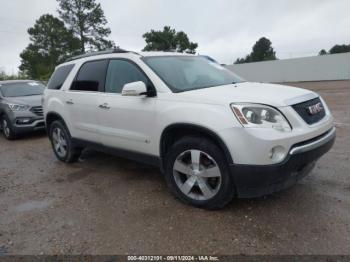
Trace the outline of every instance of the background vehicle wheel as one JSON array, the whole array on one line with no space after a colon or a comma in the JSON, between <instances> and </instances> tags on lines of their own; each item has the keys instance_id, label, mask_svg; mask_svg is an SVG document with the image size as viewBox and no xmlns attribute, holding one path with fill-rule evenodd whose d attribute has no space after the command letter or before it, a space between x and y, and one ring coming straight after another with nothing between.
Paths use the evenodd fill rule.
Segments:
<instances>
[{"instance_id":1,"label":"background vehicle wheel","mask_svg":"<svg viewBox=\"0 0 350 262\"><path fill-rule=\"evenodd\" d=\"M53 150L57 158L62 161L68 163L76 162L78 160L81 153L81 149L77 148L72 144L72 140L69 132L65 125L60 121L55 121L51 124L50 128L50 132L49 135L51 142Z\"/></svg>"},{"instance_id":2,"label":"background vehicle wheel","mask_svg":"<svg viewBox=\"0 0 350 262\"><path fill-rule=\"evenodd\" d=\"M179 199L188 204L198 207L210 209L216 209L221 208L231 201L235 193L235 189L232 177L229 171L229 168L224 155L218 146L210 140L205 138L191 137L185 137L174 144L171 148L165 160L165 174L167 183L173 192Z\"/></svg>"},{"instance_id":3,"label":"background vehicle wheel","mask_svg":"<svg viewBox=\"0 0 350 262\"><path fill-rule=\"evenodd\" d=\"M1 127L4 137L9 140L12 140L16 138L16 135L13 129L11 122L10 123L9 119L5 116L1 118Z\"/></svg>"}]
</instances>

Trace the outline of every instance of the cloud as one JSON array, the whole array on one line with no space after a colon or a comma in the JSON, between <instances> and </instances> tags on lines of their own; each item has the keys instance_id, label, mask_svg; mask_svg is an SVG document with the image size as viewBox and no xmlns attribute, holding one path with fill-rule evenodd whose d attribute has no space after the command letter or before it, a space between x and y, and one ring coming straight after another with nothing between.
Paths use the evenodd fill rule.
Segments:
<instances>
[{"instance_id":1,"label":"cloud","mask_svg":"<svg viewBox=\"0 0 350 262\"><path fill-rule=\"evenodd\" d=\"M145 45L142 35L152 29L162 29L164 25L169 25L176 29L185 31L191 40L199 43L198 53L209 55L223 63L232 63L237 57L241 57L249 53L254 43L262 36L268 37L272 42L279 58L297 57L315 55L323 48L328 49L335 44L350 43L350 38L348 32L350 25L350 17L347 12L350 8L350 2L346 0L310 0L306 1L298 0L249 0L215 0L180 0L174 1L166 0L122 0L100 0L112 32L111 37L120 47L140 51ZM19 53L25 48L29 41L26 31L28 27L32 26L37 18L44 13L56 14L57 3L53 0L36 0L32 1L12 0L2 2L2 13L0 17L0 36L1 42L0 67L4 67L9 71L16 70L20 62Z\"/></svg>"}]
</instances>

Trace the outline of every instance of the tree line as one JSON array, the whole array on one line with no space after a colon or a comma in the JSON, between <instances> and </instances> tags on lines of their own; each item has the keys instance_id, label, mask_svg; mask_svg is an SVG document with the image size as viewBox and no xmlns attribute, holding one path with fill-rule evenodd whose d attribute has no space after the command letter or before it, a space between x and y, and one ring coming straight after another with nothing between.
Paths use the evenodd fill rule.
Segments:
<instances>
[{"instance_id":1,"label":"tree line","mask_svg":"<svg viewBox=\"0 0 350 262\"><path fill-rule=\"evenodd\" d=\"M350 44L348 45L344 44L342 45L336 45L331 48L328 52L324 49L323 49L319 52L319 56L320 55L334 54L341 53L350 52Z\"/></svg>"},{"instance_id":2,"label":"tree line","mask_svg":"<svg viewBox=\"0 0 350 262\"><path fill-rule=\"evenodd\" d=\"M13 74L7 74L5 70L2 68L0 68L0 81L7 80L14 80L27 79L28 77L22 72L21 71L17 74L11 73Z\"/></svg>"},{"instance_id":3,"label":"tree line","mask_svg":"<svg viewBox=\"0 0 350 262\"><path fill-rule=\"evenodd\" d=\"M264 37L262 37L255 43L250 54L249 54L244 58L239 58L233 63L237 64L254 62L265 61L273 60L277 60L276 53L273 48L270 40ZM341 53L350 52L350 43L349 45L343 44L345 45L336 45L331 48L328 52L324 49L322 49L319 53L319 55L323 55Z\"/></svg>"},{"instance_id":4,"label":"tree line","mask_svg":"<svg viewBox=\"0 0 350 262\"><path fill-rule=\"evenodd\" d=\"M100 3L95 0L56 0L58 3L58 17L48 14L42 15L28 31L30 43L20 54L21 62L18 75L9 76L2 70L0 70L0 80L20 78L28 78L45 81L49 79L56 66L70 57L88 52L110 49L116 46L114 42L107 38L111 35L111 30L107 25L107 21ZM152 30L142 35L146 43L143 51L168 51L183 52L195 54L198 47L197 43L191 42L187 34L182 31L178 32L169 26L165 26L162 30ZM253 45L251 53L242 58L238 58L235 62L235 64L262 61L277 60L276 53L269 39L262 37ZM350 52L350 45L336 45L328 51L320 50L320 55L344 52Z\"/></svg>"},{"instance_id":5,"label":"tree line","mask_svg":"<svg viewBox=\"0 0 350 262\"><path fill-rule=\"evenodd\" d=\"M48 80L57 65L63 62L69 57L89 52L110 49L115 47L115 43L107 38L111 33L110 29L107 25L107 20L101 5L94 0L57 0L59 18L49 14L44 14L35 22L34 26L28 29L30 44L20 53L21 63L19 67L21 76L26 75L29 79ZM190 41L186 33L177 31L166 25L161 31L152 30L142 35L146 43L143 51L150 51L154 50L163 51L173 51L180 52L195 53L198 44Z\"/></svg>"}]
</instances>

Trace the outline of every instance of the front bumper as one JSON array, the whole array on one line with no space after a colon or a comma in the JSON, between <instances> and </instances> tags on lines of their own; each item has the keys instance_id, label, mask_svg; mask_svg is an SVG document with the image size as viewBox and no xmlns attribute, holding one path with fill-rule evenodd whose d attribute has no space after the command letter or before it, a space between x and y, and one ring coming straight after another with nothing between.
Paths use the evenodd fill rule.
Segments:
<instances>
[{"instance_id":1,"label":"front bumper","mask_svg":"<svg viewBox=\"0 0 350 262\"><path fill-rule=\"evenodd\" d=\"M299 180L307 175L313 168L317 160L324 154L330 150L334 143L336 135L335 127L318 137L294 145L286 158L282 163L271 165L242 165L232 164L230 167L235 183L238 197L243 198L247 198L258 197L276 192L292 186Z\"/></svg>"},{"instance_id":2,"label":"front bumper","mask_svg":"<svg viewBox=\"0 0 350 262\"><path fill-rule=\"evenodd\" d=\"M13 126L14 131L16 134L20 134L27 133L31 132L45 129L45 123L43 118L38 118L40 119L35 119L29 124L18 124L15 119Z\"/></svg>"}]
</instances>

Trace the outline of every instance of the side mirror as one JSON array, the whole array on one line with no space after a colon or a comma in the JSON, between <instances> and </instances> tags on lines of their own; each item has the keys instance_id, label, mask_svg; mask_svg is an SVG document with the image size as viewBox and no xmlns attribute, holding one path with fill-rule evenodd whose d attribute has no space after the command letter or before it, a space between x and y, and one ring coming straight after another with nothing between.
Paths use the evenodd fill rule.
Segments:
<instances>
[{"instance_id":1,"label":"side mirror","mask_svg":"<svg viewBox=\"0 0 350 262\"><path fill-rule=\"evenodd\" d=\"M122 96L137 96L146 95L147 93L147 88L144 82L140 81L135 82L129 83L124 85L122 91Z\"/></svg>"}]
</instances>

